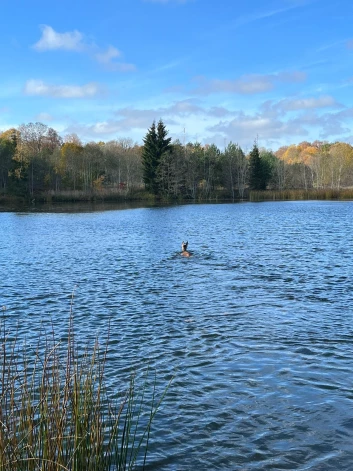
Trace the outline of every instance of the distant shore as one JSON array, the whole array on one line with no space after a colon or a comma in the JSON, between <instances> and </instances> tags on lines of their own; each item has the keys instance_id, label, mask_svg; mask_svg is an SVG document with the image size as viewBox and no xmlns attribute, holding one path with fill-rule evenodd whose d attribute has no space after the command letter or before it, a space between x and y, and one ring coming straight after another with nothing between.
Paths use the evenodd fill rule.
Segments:
<instances>
[{"instance_id":1,"label":"distant shore","mask_svg":"<svg viewBox=\"0 0 353 471\"><path fill-rule=\"evenodd\" d=\"M279 191L279 190L252 191L247 193L244 198L230 198L222 192L215 191L213 195L206 199L176 199L158 198L148 194L121 195L107 198L106 195L79 192L67 194L60 194L48 197L48 195L38 195L32 198L28 198L12 196L0 196L0 212L33 211L87 211L117 209L127 209L158 206L174 204L217 203L276 201L317 200L353 200L353 188L347 188L338 190L332 189L312 189L306 190L300 189Z\"/></svg>"}]
</instances>

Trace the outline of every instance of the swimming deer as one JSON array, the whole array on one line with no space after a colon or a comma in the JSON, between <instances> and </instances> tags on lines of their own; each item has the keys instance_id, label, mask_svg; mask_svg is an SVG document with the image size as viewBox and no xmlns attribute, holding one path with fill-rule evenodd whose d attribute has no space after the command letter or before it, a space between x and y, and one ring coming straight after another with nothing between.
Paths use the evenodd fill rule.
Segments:
<instances>
[{"instance_id":1,"label":"swimming deer","mask_svg":"<svg viewBox=\"0 0 353 471\"><path fill-rule=\"evenodd\" d=\"M187 251L188 243L188 241L186 242L183 241L181 245L182 250L181 255L186 257L190 257L191 256L190 252Z\"/></svg>"}]
</instances>

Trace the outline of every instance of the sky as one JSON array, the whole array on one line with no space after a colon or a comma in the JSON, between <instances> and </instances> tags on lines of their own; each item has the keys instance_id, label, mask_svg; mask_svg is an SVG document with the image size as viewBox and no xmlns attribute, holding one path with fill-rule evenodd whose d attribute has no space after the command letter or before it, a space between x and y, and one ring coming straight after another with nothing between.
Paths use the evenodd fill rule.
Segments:
<instances>
[{"instance_id":1,"label":"sky","mask_svg":"<svg viewBox=\"0 0 353 471\"><path fill-rule=\"evenodd\" d=\"M215 144L222 149L231 142L239 144L245 150L249 150L256 139L260 146L276 151L279 147L307 141L353 142L353 0L176 0L62 0L55 2L40 0L1 0L0 17L0 131L31 122L41 122L55 129L62 137L76 133L83 142L112 140L126 138L140 144L152 122L162 119L171 137L185 143Z\"/></svg>"}]
</instances>

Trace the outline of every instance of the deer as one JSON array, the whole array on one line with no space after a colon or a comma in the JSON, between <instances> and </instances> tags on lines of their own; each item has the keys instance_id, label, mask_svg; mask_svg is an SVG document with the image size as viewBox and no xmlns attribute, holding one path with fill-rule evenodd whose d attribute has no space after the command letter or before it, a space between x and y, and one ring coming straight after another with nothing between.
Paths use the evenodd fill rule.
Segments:
<instances>
[{"instance_id":1,"label":"deer","mask_svg":"<svg viewBox=\"0 0 353 471\"><path fill-rule=\"evenodd\" d=\"M182 250L181 255L185 257L190 257L191 255L189 251L187 251L188 243L188 241L186 242L183 241L181 245Z\"/></svg>"}]
</instances>

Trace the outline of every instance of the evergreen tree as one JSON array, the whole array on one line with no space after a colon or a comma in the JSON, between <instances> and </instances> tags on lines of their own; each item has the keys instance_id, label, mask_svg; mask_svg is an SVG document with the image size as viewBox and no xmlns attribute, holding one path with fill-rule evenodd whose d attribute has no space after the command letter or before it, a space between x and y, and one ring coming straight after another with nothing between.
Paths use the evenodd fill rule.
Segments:
<instances>
[{"instance_id":1,"label":"evergreen tree","mask_svg":"<svg viewBox=\"0 0 353 471\"><path fill-rule=\"evenodd\" d=\"M6 194L9 180L9 175L12 170L14 163L13 158L15 154L17 145L17 137L14 133L10 134L11 130L6 133L0 134L0 194Z\"/></svg>"},{"instance_id":2,"label":"evergreen tree","mask_svg":"<svg viewBox=\"0 0 353 471\"><path fill-rule=\"evenodd\" d=\"M272 151L263 149L260 152L260 156L263 167L263 174L266 181L266 188L268 184L273 188L277 183L275 179L275 176L278 164L278 160Z\"/></svg>"},{"instance_id":3,"label":"evergreen tree","mask_svg":"<svg viewBox=\"0 0 353 471\"><path fill-rule=\"evenodd\" d=\"M167 137L168 133L162 120L159 120L156 128L155 120L152 124L143 140L144 144L142 153L143 175L143 179L147 189L149 191L156 195L159 193L159 168L162 157L165 153L171 150L171 138Z\"/></svg>"},{"instance_id":4,"label":"evergreen tree","mask_svg":"<svg viewBox=\"0 0 353 471\"><path fill-rule=\"evenodd\" d=\"M268 167L266 163L262 161L260 156L259 149L256 142L255 142L252 150L249 156L249 186L250 190L265 190L267 185L268 177Z\"/></svg>"}]
</instances>

